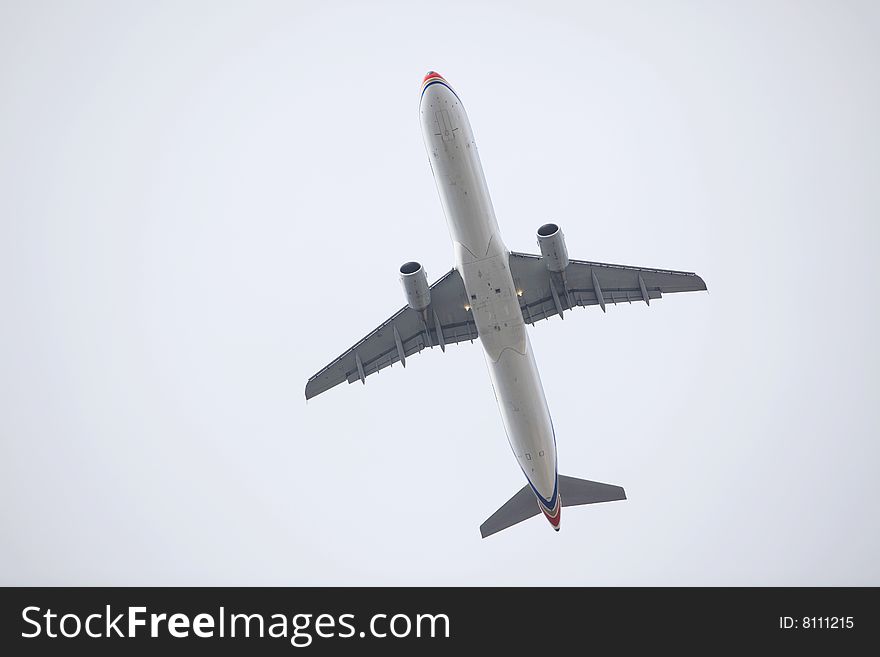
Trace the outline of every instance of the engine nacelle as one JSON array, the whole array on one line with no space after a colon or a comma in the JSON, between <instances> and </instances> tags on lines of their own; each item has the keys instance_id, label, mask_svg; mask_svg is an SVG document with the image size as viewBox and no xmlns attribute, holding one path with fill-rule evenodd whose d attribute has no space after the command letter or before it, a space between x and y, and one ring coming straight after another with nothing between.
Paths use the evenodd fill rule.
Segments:
<instances>
[{"instance_id":1,"label":"engine nacelle","mask_svg":"<svg viewBox=\"0 0 880 657\"><path fill-rule=\"evenodd\" d=\"M425 270L420 263L414 261L404 263L400 268L400 279L403 287L406 300L410 308L420 312L426 309L430 304L430 291Z\"/></svg>"},{"instance_id":2,"label":"engine nacelle","mask_svg":"<svg viewBox=\"0 0 880 657\"><path fill-rule=\"evenodd\" d=\"M553 272L563 272L569 263L569 258L562 231L557 224L549 223L543 225L538 229L537 234L538 242L542 257L548 269Z\"/></svg>"}]
</instances>

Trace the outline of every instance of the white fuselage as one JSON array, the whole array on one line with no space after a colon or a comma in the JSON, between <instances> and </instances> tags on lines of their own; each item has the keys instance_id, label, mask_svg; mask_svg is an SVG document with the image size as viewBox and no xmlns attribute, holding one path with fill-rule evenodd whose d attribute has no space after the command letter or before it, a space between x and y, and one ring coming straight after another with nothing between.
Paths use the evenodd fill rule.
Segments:
<instances>
[{"instance_id":1,"label":"white fuselage","mask_svg":"<svg viewBox=\"0 0 880 657\"><path fill-rule=\"evenodd\" d=\"M508 439L519 464L535 492L542 509L552 524L558 525L560 504L558 499L556 446L552 422L509 266L509 252L502 240L469 121L463 106L445 79L426 77L420 104L421 123L426 147L454 247L455 266L463 280L472 314L485 354L489 372Z\"/></svg>"}]
</instances>

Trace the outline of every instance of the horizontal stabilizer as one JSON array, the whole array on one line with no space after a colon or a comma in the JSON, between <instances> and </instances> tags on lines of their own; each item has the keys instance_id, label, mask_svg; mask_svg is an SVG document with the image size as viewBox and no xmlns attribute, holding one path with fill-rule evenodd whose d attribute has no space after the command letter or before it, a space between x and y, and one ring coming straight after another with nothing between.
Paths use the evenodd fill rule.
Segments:
<instances>
[{"instance_id":1,"label":"horizontal stabilizer","mask_svg":"<svg viewBox=\"0 0 880 657\"><path fill-rule=\"evenodd\" d=\"M536 497L528 483L482 524L480 530L482 538L486 537L539 514L540 510Z\"/></svg>"},{"instance_id":2,"label":"horizontal stabilizer","mask_svg":"<svg viewBox=\"0 0 880 657\"><path fill-rule=\"evenodd\" d=\"M563 507L622 500L627 499L623 487L560 475L558 475L559 493ZM480 526L481 536L484 538L539 514L540 507L532 488L527 484L521 489Z\"/></svg>"},{"instance_id":3,"label":"horizontal stabilizer","mask_svg":"<svg viewBox=\"0 0 880 657\"><path fill-rule=\"evenodd\" d=\"M559 475L559 491L563 507L622 500L627 499L623 487L592 481L579 479L562 475Z\"/></svg>"}]
</instances>

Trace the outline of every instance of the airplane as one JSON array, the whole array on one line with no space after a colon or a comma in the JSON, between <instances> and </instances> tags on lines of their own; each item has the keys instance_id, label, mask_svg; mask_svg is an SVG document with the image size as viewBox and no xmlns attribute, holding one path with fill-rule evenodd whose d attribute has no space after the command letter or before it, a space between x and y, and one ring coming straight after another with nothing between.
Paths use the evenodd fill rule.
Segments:
<instances>
[{"instance_id":1,"label":"airplane","mask_svg":"<svg viewBox=\"0 0 880 657\"><path fill-rule=\"evenodd\" d=\"M664 294L708 289L702 279L694 273L569 259L562 230L554 222L541 225L536 232L540 254L509 252L502 239L469 120L457 93L441 75L431 70L423 79L419 109L423 138L453 244L455 267L429 286L423 265L414 261L404 263L398 271L407 305L309 379L304 392L307 400L345 381L365 383L367 377L398 362L405 367L407 359L427 347L445 350L448 345L480 339L506 435L527 483L479 527L483 538L542 513L558 533L563 507L627 499L623 487L558 475L556 436L526 326L579 307L598 305L604 313L608 304L658 299Z\"/></svg>"}]
</instances>

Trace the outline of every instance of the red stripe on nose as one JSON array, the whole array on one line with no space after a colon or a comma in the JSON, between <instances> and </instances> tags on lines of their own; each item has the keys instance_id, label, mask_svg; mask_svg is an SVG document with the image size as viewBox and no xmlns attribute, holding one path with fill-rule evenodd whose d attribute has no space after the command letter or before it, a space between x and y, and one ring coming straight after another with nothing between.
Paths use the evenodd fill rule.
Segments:
<instances>
[{"instance_id":1,"label":"red stripe on nose","mask_svg":"<svg viewBox=\"0 0 880 657\"><path fill-rule=\"evenodd\" d=\"M438 79L443 80L443 77L438 73L433 71L429 71L425 76L422 83L426 82L431 79Z\"/></svg>"}]
</instances>

